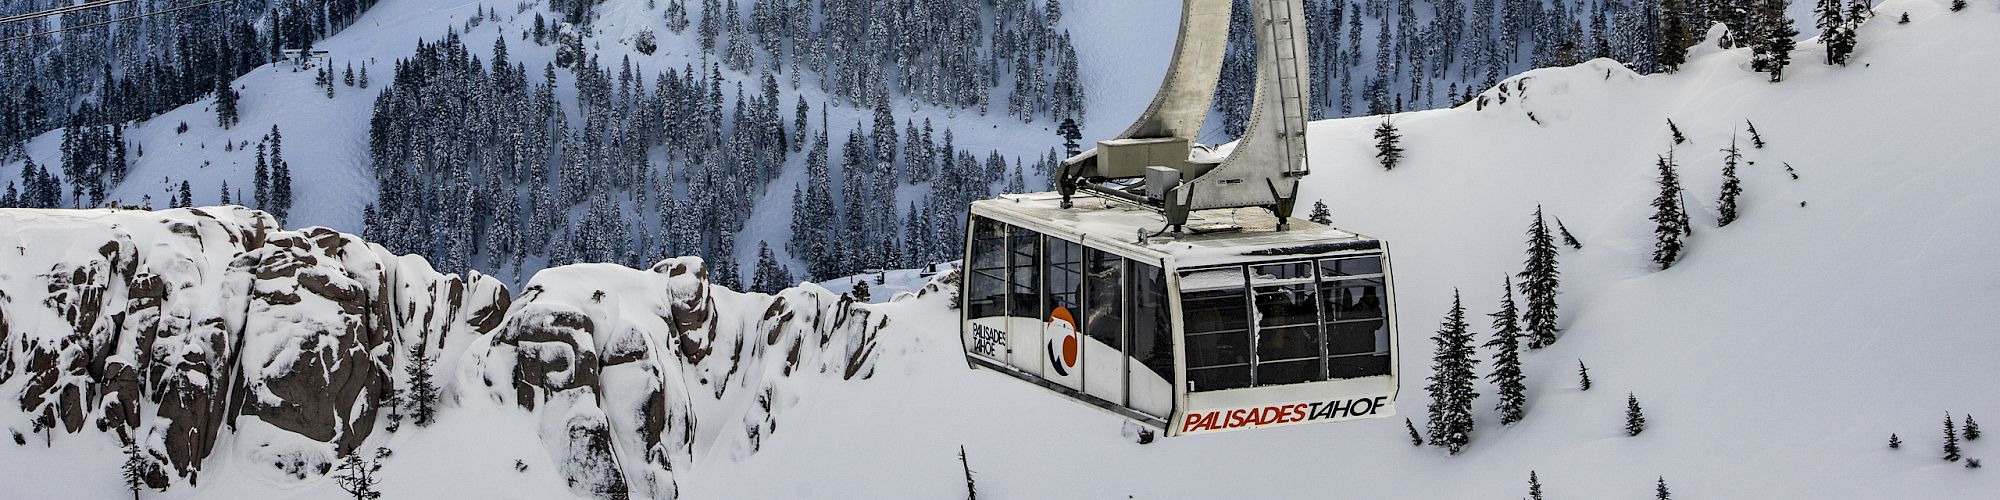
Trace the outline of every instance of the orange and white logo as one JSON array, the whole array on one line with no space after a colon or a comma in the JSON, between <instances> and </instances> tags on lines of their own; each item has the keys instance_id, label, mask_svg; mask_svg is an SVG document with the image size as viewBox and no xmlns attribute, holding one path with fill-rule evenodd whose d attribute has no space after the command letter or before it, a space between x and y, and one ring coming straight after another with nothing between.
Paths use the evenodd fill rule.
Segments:
<instances>
[{"instance_id":1,"label":"orange and white logo","mask_svg":"<svg viewBox=\"0 0 2000 500\"><path fill-rule=\"evenodd\" d=\"M1080 360L1082 346L1072 313L1065 307L1058 306L1052 311L1044 329L1044 336L1047 340L1046 345L1050 364L1058 376L1069 376L1077 367Z\"/></svg>"}]
</instances>

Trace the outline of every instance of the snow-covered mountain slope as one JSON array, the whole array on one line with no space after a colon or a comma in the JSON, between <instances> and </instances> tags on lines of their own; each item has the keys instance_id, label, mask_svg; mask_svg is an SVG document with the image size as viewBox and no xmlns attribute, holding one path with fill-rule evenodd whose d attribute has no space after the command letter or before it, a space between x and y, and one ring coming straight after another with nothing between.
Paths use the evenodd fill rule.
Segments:
<instances>
[{"instance_id":1,"label":"snow-covered mountain slope","mask_svg":"<svg viewBox=\"0 0 2000 500\"><path fill-rule=\"evenodd\" d=\"M1863 29L1852 65L1826 68L1806 42L1781 84L1749 70L1746 50L1700 53L1677 74L1640 77L1604 61L1520 74L1479 105L1395 116L1409 152L1402 166L1385 172L1372 159L1374 118L1317 122L1311 132L1314 166L1305 197L1329 202L1337 225L1382 238L1395 249L1403 339L1403 413L1421 421L1428 332L1459 288L1475 315L1495 308L1502 276L1519 270L1529 218L1539 203L1581 240L1584 249L1563 251L1562 341L1526 356L1529 403L1525 422L1501 428L1490 397L1478 401L1478 429L1462 455L1409 446L1400 421L1380 420L1172 438L1141 446L1121 435L1121 420L963 362L948 288L869 306L845 306L815 286L767 297L700 286L692 261L669 261L648 272L589 265L545 270L515 300L503 325L475 339L447 366L449 402L435 426L369 434L358 448L391 447L381 488L390 495L534 498L589 493L612 473L635 495L692 498L948 498L965 493L957 452L964 446L982 498L1519 497L1533 469L1551 498L1645 498L1661 476L1681 498L1985 498L2000 485L1992 474L1938 459L1941 414L2000 415L1986 362L2000 356L1980 313L1999 300L1995 195L1999 108L1979 92L2000 73L2000 7L1985 1L1957 13L1940 0L1890 0ZM54 435L54 448L0 443L0 483L27 497L119 496L117 438L93 429ZM7 260L5 324L32 320L50 338L68 327L43 302L54 263L88 263L105 237L35 219L75 215L9 211L0 232L33 259ZM151 497L345 497L328 478L276 474L259 443L298 443L298 434L242 430L219 441L196 486L184 482ZM1666 272L1651 266L1654 159L1670 147L1669 117L1689 138L1675 150L1696 228L1686 257ZM1724 228L1713 224L1722 153L1734 132L1744 150L1742 219ZM1622 427L1627 392L1646 408L1647 432L1627 438ZM872 337L871 377L851 371L854 341ZM767 337L780 298L803 318ZM693 425L653 427L649 416L692 414ZM1595 387L1581 392L1574 376L1577 361L1589 363ZM1965 442L1968 457L1996 456L1990 440ZM137 248L176 238L165 230L132 237ZM827 328L857 310L871 316L850 330ZM1767 147L1750 147L1745 120L1754 122ZM712 330L686 328L700 316L713 321ZM668 397L669 382L696 389ZM706 314L689 306L712 296Z\"/></svg>"}]
</instances>

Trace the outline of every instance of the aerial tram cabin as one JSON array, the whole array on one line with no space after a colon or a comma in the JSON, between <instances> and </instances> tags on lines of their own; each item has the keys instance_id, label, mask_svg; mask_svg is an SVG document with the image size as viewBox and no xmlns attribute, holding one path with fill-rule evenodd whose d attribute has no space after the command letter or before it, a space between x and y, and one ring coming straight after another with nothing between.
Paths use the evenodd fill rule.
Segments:
<instances>
[{"instance_id":1,"label":"aerial tram cabin","mask_svg":"<svg viewBox=\"0 0 2000 500\"><path fill-rule=\"evenodd\" d=\"M1299 0L1258 0L1251 3L1258 58L1256 95L1245 132L1232 148L1217 152L1192 143L1210 109L1226 40L1231 0L1183 0L1180 39L1161 89L1150 107L1126 132L1062 162L1055 192L1013 195L975 202L969 210L961 295L962 339L971 366L998 371L1173 436L1394 415L1399 375L1392 271L1386 243L1362 235L1291 217L1300 179L1308 174L1305 135L1308 92L1303 8Z\"/></svg>"},{"instance_id":2,"label":"aerial tram cabin","mask_svg":"<svg viewBox=\"0 0 2000 500\"><path fill-rule=\"evenodd\" d=\"M1272 214L1250 209L1194 213L1194 221L1220 233L1142 240L1124 228L1163 224L1158 212L1120 200L1085 196L1065 210L1056 192L1007 196L973 203L962 293L963 339L968 361L1175 435L1393 415L1397 391L1393 294L1388 253L1379 240L1300 220L1281 232Z\"/></svg>"}]
</instances>

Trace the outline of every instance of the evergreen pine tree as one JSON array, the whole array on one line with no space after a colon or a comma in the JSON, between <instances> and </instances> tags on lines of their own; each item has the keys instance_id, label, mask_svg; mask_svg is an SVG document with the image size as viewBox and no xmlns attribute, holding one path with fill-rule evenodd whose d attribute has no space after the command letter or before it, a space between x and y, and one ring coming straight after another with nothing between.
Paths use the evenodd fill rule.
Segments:
<instances>
[{"instance_id":1,"label":"evergreen pine tree","mask_svg":"<svg viewBox=\"0 0 2000 500\"><path fill-rule=\"evenodd\" d=\"M121 467L121 474L126 488L132 492L134 500L139 499L139 491L147 486L145 477L152 472L154 465L137 444L128 442L121 448L126 458Z\"/></svg>"},{"instance_id":2,"label":"evergreen pine tree","mask_svg":"<svg viewBox=\"0 0 2000 500\"><path fill-rule=\"evenodd\" d=\"M239 120L238 100L240 96L228 82L220 82L216 88L216 107L218 122L218 126L226 130L237 124Z\"/></svg>"},{"instance_id":3,"label":"evergreen pine tree","mask_svg":"<svg viewBox=\"0 0 2000 500\"><path fill-rule=\"evenodd\" d=\"M1078 126L1075 120L1071 118L1065 118L1057 130L1059 136L1064 139L1063 145L1065 158L1071 158L1081 153L1078 141L1081 139L1082 135Z\"/></svg>"},{"instance_id":4,"label":"evergreen pine tree","mask_svg":"<svg viewBox=\"0 0 2000 500\"><path fill-rule=\"evenodd\" d=\"M1413 446L1420 446L1424 444L1423 437L1414 426L1412 421L1407 416L1405 420L1406 428Z\"/></svg>"},{"instance_id":5,"label":"evergreen pine tree","mask_svg":"<svg viewBox=\"0 0 2000 500\"><path fill-rule=\"evenodd\" d=\"M1782 81L1784 67L1790 64L1790 53L1795 46L1794 38L1799 34L1793 26L1793 22L1785 13L1787 9L1788 0L1751 0L1759 2L1754 14L1758 28L1758 41L1753 47L1753 56L1752 67L1757 71L1771 73L1770 81L1774 83Z\"/></svg>"},{"instance_id":6,"label":"evergreen pine tree","mask_svg":"<svg viewBox=\"0 0 2000 500\"><path fill-rule=\"evenodd\" d=\"M1523 280L1521 285L1526 304L1526 311L1522 316L1530 348L1538 349L1551 345L1557 340L1558 304L1556 300L1560 285L1560 274L1555 243L1545 222L1542 207L1538 205L1534 219L1528 231L1528 247L1524 270L1517 275Z\"/></svg>"},{"instance_id":7,"label":"evergreen pine tree","mask_svg":"<svg viewBox=\"0 0 2000 500\"><path fill-rule=\"evenodd\" d=\"M1558 233L1563 239L1564 244L1573 248L1579 250L1583 247L1580 242L1576 239L1566 227L1559 217L1554 217L1557 224Z\"/></svg>"},{"instance_id":8,"label":"evergreen pine tree","mask_svg":"<svg viewBox=\"0 0 2000 500\"><path fill-rule=\"evenodd\" d=\"M1592 385L1588 372L1587 366L1579 359L1579 376L1580 390L1585 391L1589 391Z\"/></svg>"},{"instance_id":9,"label":"evergreen pine tree","mask_svg":"<svg viewBox=\"0 0 2000 500\"><path fill-rule=\"evenodd\" d=\"M1377 141L1377 157L1383 167L1387 170L1393 170L1400 162L1404 149L1399 146L1400 136L1392 121L1388 119L1384 119L1380 126L1376 128L1374 136Z\"/></svg>"},{"instance_id":10,"label":"evergreen pine tree","mask_svg":"<svg viewBox=\"0 0 2000 500\"><path fill-rule=\"evenodd\" d=\"M265 209L270 206L270 179L267 161L265 154L266 149L264 144L260 142L256 150L253 180L254 201L257 209Z\"/></svg>"},{"instance_id":11,"label":"evergreen pine tree","mask_svg":"<svg viewBox=\"0 0 2000 500\"><path fill-rule=\"evenodd\" d=\"M1677 145L1684 144L1687 140L1683 133L1678 128L1676 124L1671 119L1667 119L1667 123L1669 126L1672 140Z\"/></svg>"},{"instance_id":12,"label":"evergreen pine tree","mask_svg":"<svg viewBox=\"0 0 2000 500\"><path fill-rule=\"evenodd\" d=\"M1751 136L1751 140L1755 149L1763 149L1766 144L1752 122L1746 119L1747 131Z\"/></svg>"},{"instance_id":13,"label":"evergreen pine tree","mask_svg":"<svg viewBox=\"0 0 2000 500\"><path fill-rule=\"evenodd\" d=\"M1943 458L1948 461L1957 462L1961 457L1961 452L1959 440L1956 427L1949 412L1946 411L1944 425Z\"/></svg>"},{"instance_id":14,"label":"evergreen pine tree","mask_svg":"<svg viewBox=\"0 0 2000 500\"><path fill-rule=\"evenodd\" d=\"M1735 221L1738 217L1738 198L1741 193L1740 181L1736 173L1738 162L1742 156L1733 136L1730 147L1723 150L1726 154L1723 172L1723 182L1719 199L1718 216L1718 225L1724 227Z\"/></svg>"},{"instance_id":15,"label":"evergreen pine tree","mask_svg":"<svg viewBox=\"0 0 2000 500\"><path fill-rule=\"evenodd\" d=\"M192 207L194 203L192 200L192 193L191 184L184 179L180 184L178 192L178 203L174 206L179 207Z\"/></svg>"},{"instance_id":16,"label":"evergreen pine tree","mask_svg":"<svg viewBox=\"0 0 2000 500\"><path fill-rule=\"evenodd\" d=\"M1686 49L1695 43L1685 21L1683 0L1663 0L1661 3L1659 45L1657 52L1659 66L1669 73L1677 72L1679 67L1686 59Z\"/></svg>"},{"instance_id":17,"label":"evergreen pine tree","mask_svg":"<svg viewBox=\"0 0 2000 500\"><path fill-rule=\"evenodd\" d=\"M1426 388L1431 399L1429 408L1428 441L1435 446L1443 446L1452 454L1459 453L1468 442L1473 431L1472 406L1478 396L1473 387L1474 375L1473 370L1478 361L1473 357L1472 336L1466 323L1462 302L1455 290L1453 308L1447 314L1435 338L1434 372Z\"/></svg>"},{"instance_id":18,"label":"evergreen pine tree","mask_svg":"<svg viewBox=\"0 0 2000 500\"><path fill-rule=\"evenodd\" d=\"M1908 12L1902 12L1898 21L1898 24L1903 25L1909 24L1911 21Z\"/></svg>"},{"instance_id":19,"label":"evergreen pine tree","mask_svg":"<svg viewBox=\"0 0 2000 500\"><path fill-rule=\"evenodd\" d=\"M856 302L868 302L872 299L870 288L866 280L857 277L854 282L854 286L852 291L851 296Z\"/></svg>"},{"instance_id":20,"label":"evergreen pine tree","mask_svg":"<svg viewBox=\"0 0 2000 500\"><path fill-rule=\"evenodd\" d=\"M1324 225L1331 225L1332 221L1329 208L1322 200L1316 200L1310 213L1309 218L1313 222Z\"/></svg>"},{"instance_id":21,"label":"evergreen pine tree","mask_svg":"<svg viewBox=\"0 0 2000 500\"><path fill-rule=\"evenodd\" d=\"M1628 400L1625 429L1629 436L1636 436L1643 432L1646 422L1642 409L1634 394L1628 392Z\"/></svg>"},{"instance_id":22,"label":"evergreen pine tree","mask_svg":"<svg viewBox=\"0 0 2000 500\"><path fill-rule=\"evenodd\" d=\"M357 86L362 89L367 89L369 86L368 70L366 64L360 69L358 77Z\"/></svg>"},{"instance_id":23,"label":"evergreen pine tree","mask_svg":"<svg viewBox=\"0 0 2000 500\"><path fill-rule=\"evenodd\" d=\"M1519 325L1511 278L1503 278L1503 297L1499 311L1490 315L1493 319L1492 326L1494 330L1493 338L1484 346L1495 349L1493 369L1488 378L1496 388L1499 401L1497 405L1503 426L1522 420L1525 401L1525 378L1521 365L1519 340L1523 335Z\"/></svg>"},{"instance_id":24,"label":"evergreen pine tree","mask_svg":"<svg viewBox=\"0 0 2000 500\"><path fill-rule=\"evenodd\" d=\"M1972 415L1968 414L1965 418L1963 426L1963 436L1966 441L1973 441L1978 439L1981 435L1977 424Z\"/></svg>"},{"instance_id":25,"label":"evergreen pine tree","mask_svg":"<svg viewBox=\"0 0 2000 500\"><path fill-rule=\"evenodd\" d=\"M230 189L228 186L226 178L221 183L219 205L231 205L235 202L232 201Z\"/></svg>"},{"instance_id":26,"label":"evergreen pine tree","mask_svg":"<svg viewBox=\"0 0 2000 500\"><path fill-rule=\"evenodd\" d=\"M1542 486L1539 480L1536 472L1531 470L1529 481L1529 498L1533 500L1543 500Z\"/></svg>"},{"instance_id":27,"label":"evergreen pine tree","mask_svg":"<svg viewBox=\"0 0 2000 500\"><path fill-rule=\"evenodd\" d=\"M434 361L424 354L421 343L410 347L409 356L410 364L404 369L411 380L407 396L407 404L414 423L419 426L427 426L434 421L436 408L440 393L438 386L434 383L430 371Z\"/></svg>"},{"instance_id":28,"label":"evergreen pine tree","mask_svg":"<svg viewBox=\"0 0 2000 500\"><path fill-rule=\"evenodd\" d=\"M1653 260L1663 270L1669 269L1679 258L1683 248L1682 238L1687 235L1689 229L1684 226L1685 215L1681 200L1681 191L1671 150L1669 154L1658 157L1657 163L1660 173L1659 181L1660 193L1653 203L1656 212L1651 218L1656 224L1656 249Z\"/></svg>"},{"instance_id":29,"label":"evergreen pine tree","mask_svg":"<svg viewBox=\"0 0 2000 500\"><path fill-rule=\"evenodd\" d=\"M1961 11L1968 7L1966 0L1953 0L1950 6L1950 10L1953 12Z\"/></svg>"},{"instance_id":30,"label":"evergreen pine tree","mask_svg":"<svg viewBox=\"0 0 2000 500\"><path fill-rule=\"evenodd\" d=\"M1895 449L1900 448L1901 442L1900 437L1893 433L1889 439L1888 444L1890 448Z\"/></svg>"},{"instance_id":31,"label":"evergreen pine tree","mask_svg":"<svg viewBox=\"0 0 2000 500\"><path fill-rule=\"evenodd\" d=\"M1670 492L1665 482L1663 476L1660 476L1657 481L1656 486L1656 500L1670 500Z\"/></svg>"}]
</instances>

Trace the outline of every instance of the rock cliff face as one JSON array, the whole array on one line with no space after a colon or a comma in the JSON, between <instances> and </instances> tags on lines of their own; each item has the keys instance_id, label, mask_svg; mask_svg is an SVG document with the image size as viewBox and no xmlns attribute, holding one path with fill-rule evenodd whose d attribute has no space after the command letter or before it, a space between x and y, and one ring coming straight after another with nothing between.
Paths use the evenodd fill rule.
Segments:
<instances>
[{"instance_id":1,"label":"rock cliff face","mask_svg":"<svg viewBox=\"0 0 2000 500\"><path fill-rule=\"evenodd\" d=\"M613 265L574 265L541 271L524 289L499 330L467 349L457 384L468 399L480 394L487 403L514 406L539 416L541 439L575 494L602 498L675 497L677 470L685 470L698 458L738 458L756 451L762 440L777 429L779 414L798 400L789 388L809 377L856 379L872 375L876 334L888 319L816 286L789 289L775 296L738 293L710 285L704 263L696 257L664 260L646 272Z\"/></svg>"},{"instance_id":2,"label":"rock cliff face","mask_svg":"<svg viewBox=\"0 0 2000 500\"><path fill-rule=\"evenodd\" d=\"M198 487L203 464L219 452L271 468L259 474L278 480L317 481L343 454L380 445L400 409L395 395L409 387L412 355L435 361L431 371L444 387L441 413L477 406L527 413L539 422L538 437L574 494L599 498L674 498L678 479L699 459L736 459L756 452L811 383L867 378L874 372L877 334L890 319L874 309L810 284L773 295L740 293L713 286L700 258L668 259L645 271L610 265L572 265L539 272L515 297L491 276L436 273L427 263L325 228L281 229L269 215L237 206L159 211L0 210L0 398L0 422L18 445L53 445L98 432L137 446L157 467L145 479L154 487L180 484Z\"/></svg>"},{"instance_id":3,"label":"rock cliff face","mask_svg":"<svg viewBox=\"0 0 2000 500\"><path fill-rule=\"evenodd\" d=\"M381 247L325 228L284 231L267 214L236 207L152 211L0 211L0 336L0 393L19 403L20 421L5 422L18 441L39 430L47 441L89 430L112 433L136 445L161 467L147 481L162 487L175 476L195 484L221 433L238 432L237 450L298 478L321 473L336 457L359 447L376 429L384 399L396 387L409 352L450 351L497 327L511 297L498 281L473 273L466 277L436 273L420 260L395 256Z\"/></svg>"}]
</instances>

